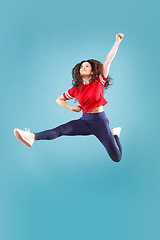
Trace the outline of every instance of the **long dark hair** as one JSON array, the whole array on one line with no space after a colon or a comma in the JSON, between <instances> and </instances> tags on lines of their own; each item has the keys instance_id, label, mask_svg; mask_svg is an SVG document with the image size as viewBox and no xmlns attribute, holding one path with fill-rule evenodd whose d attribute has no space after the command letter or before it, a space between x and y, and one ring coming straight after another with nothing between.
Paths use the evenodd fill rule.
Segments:
<instances>
[{"instance_id":1,"label":"long dark hair","mask_svg":"<svg viewBox=\"0 0 160 240\"><path fill-rule=\"evenodd\" d=\"M90 60L84 60L77 64L75 66L72 70L72 78L73 78L72 82L73 86L79 87L83 84L81 75L80 74L80 69L83 62L89 62L92 68L92 70L93 74L91 79L90 82L96 79L102 71L103 64L102 63L98 61L93 59L88 59ZM104 87L105 91L110 85L114 85L111 82L112 78L108 75L108 81L105 82Z\"/></svg>"}]
</instances>

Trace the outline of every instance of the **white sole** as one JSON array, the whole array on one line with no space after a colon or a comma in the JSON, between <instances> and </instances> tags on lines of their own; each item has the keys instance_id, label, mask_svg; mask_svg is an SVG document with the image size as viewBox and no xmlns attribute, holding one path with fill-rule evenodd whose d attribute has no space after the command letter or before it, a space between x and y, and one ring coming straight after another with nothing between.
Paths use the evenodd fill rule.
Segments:
<instances>
[{"instance_id":1,"label":"white sole","mask_svg":"<svg viewBox=\"0 0 160 240\"><path fill-rule=\"evenodd\" d=\"M121 131L121 127L116 127L116 129L115 127L116 131L118 131L118 133L116 132L115 134L115 129L113 132L113 129L111 129L112 135L117 135L119 138Z\"/></svg>"},{"instance_id":2,"label":"white sole","mask_svg":"<svg viewBox=\"0 0 160 240\"><path fill-rule=\"evenodd\" d=\"M31 143L30 145L27 141L25 141L18 131L18 129L14 129L14 135L27 146L30 147L32 147Z\"/></svg>"}]
</instances>

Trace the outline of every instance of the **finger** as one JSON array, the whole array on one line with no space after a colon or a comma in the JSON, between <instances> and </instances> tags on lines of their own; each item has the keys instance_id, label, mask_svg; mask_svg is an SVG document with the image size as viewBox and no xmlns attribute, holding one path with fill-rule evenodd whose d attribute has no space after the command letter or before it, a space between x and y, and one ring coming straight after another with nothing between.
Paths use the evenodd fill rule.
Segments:
<instances>
[{"instance_id":1,"label":"finger","mask_svg":"<svg viewBox=\"0 0 160 240\"><path fill-rule=\"evenodd\" d=\"M119 37L120 41L123 37L124 36L118 35L118 39Z\"/></svg>"},{"instance_id":2,"label":"finger","mask_svg":"<svg viewBox=\"0 0 160 240\"><path fill-rule=\"evenodd\" d=\"M119 33L118 36L123 37L124 37L124 34L123 33Z\"/></svg>"}]
</instances>

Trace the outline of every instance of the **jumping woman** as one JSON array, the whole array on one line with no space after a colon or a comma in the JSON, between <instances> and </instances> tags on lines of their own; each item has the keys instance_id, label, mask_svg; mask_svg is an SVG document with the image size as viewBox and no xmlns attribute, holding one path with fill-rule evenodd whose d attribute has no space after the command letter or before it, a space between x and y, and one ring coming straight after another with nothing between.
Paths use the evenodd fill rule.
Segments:
<instances>
[{"instance_id":1,"label":"jumping woman","mask_svg":"<svg viewBox=\"0 0 160 240\"><path fill-rule=\"evenodd\" d=\"M34 141L41 140L51 140L64 135L70 136L81 135L95 135L98 139L103 145L108 153L111 159L116 162L120 162L122 155L122 148L119 139L121 129L120 127L114 128L110 130L109 126L109 122L107 117L103 109L103 106L108 103L104 97L104 89L109 87L111 78L108 76L110 65L124 36L121 32L116 35L116 40L112 48L106 58L105 62L103 64L96 60L92 59L88 60L84 60L77 64L72 70L72 74L73 80L72 79L73 87L62 94L56 101L59 105L68 109L72 111L78 112L83 111L82 117L79 119L70 121L55 128L48 130L36 133L31 133L30 130L25 128L26 132L17 128L14 129L14 133L17 138L23 142L26 146L31 147ZM80 105L74 106L69 105L66 101L72 99L74 98L78 101Z\"/></svg>"}]
</instances>

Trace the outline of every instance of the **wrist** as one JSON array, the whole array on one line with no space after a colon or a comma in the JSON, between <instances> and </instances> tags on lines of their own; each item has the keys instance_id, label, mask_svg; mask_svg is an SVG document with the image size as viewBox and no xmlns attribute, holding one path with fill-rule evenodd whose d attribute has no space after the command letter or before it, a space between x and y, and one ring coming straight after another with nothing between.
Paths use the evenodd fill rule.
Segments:
<instances>
[{"instance_id":1,"label":"wrist","mask_svg":"<svg viewBox=\"0 0 160 240\"><path fill-rule=\"evenodd\" d=\"M73 111L73 106L70 105L69 110L72 111Z\"/></svg>"},{"instance_id":2,"label":"wrist","mask_svg":"<svg viewBox=\"0 0 160 240\"><path fill-rule=\"evenodd\" d=\"M116 40L115 43L117 47L119 46L120 42Z\"/></svg>"}]
</instances>

